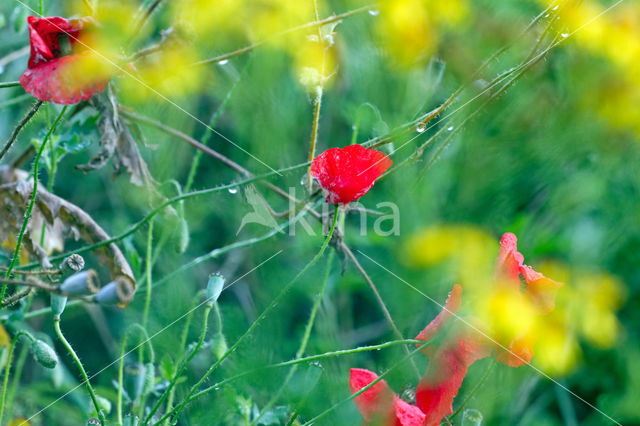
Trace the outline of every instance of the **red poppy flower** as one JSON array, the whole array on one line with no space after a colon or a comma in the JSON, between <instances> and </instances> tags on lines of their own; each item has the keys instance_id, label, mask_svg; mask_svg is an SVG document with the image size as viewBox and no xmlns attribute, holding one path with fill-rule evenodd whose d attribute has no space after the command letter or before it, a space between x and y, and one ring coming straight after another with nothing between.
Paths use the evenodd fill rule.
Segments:
<instances>
[{"instance_id":1,"label":"red poppy flower","mask_svg":"<svg viewBox=\"0 0 640 426\"><path fill-rule=\"evenodd\" d=\"M27 69L20 78L20 83L26 91L42 101L48 101L60 104L74 104L87 99L104 90L108 79L103 75L88 75L82 68L83 61L87 60L77 42L87 25L87 20L69 20L57 17L38 18L30 15L27 20L29 28L31 52Z\"/></svg>"},{"instance_id":2,"label":"red poppy flower","mask_svg":"<svg viewBox=\"0 0 640 426\"><path fill-rule=\"evenodd\" d=\"M491 351L484 338L472 330L467 329L465 324L454 324L453 320L461 304L462 286L456 284L448 297L443 309L425 329L420 332L416 338L418 340L430 341L438 337L444 336L441 344L437 346L428 345L423 351L429 358L429 364L426 372L419 384L416 391L416 400L418 407L428 416L425 425L440 425L443 418L453 412L453 401L458 393L469 367L476 361L490 355Z\"/></svg>"},{"instance_id":3,"label":"red poppy flower","mask_svg":"<svg viewBox=\"0 0 640 426\"><path fill-rule=\"evenodd\" d=\"M310 171L313 178L317 179L322 187L327 193L326 202L336 204L346 204L355 200L366 194L376 181L392 164L391 159L381 152L355 144L341 148L332 148L324 152L313 160Z\"/></svg>"},{"instance_id":4,"label":"red poppy flower","mask_svg":"<svg viewBox=\"0 0 640 426\"><path fill-rule=\"evenodd\" d=\"M500 250L496 274L501 278L508 280L518 287L520 286L520 276L524 280L526 293L542 313L547 313L553 310L555 301L556 294L561 284L551 279L547 278L542 274L537 272L532 268L524 264L524 256L517 249L517 237L511 233L505 233L502 237L500 243Z\"/></svg>"},{"instance_id":5,"label":"red poppy flower","mask_svg":"<svg viewBox=\"0 0 640 426\"><path fill-rule=\"evenodd\" d=\"M417 407L404 401L391 391L384 379L380 381L355 398L355 402L363 417L366 423L374 423L381 426L420 426L424 425L426 415ZM350 369L350 384L351 392L355 393L371 383L378 378L378 375L366 369Z\"/></svg>"}]
</instances>

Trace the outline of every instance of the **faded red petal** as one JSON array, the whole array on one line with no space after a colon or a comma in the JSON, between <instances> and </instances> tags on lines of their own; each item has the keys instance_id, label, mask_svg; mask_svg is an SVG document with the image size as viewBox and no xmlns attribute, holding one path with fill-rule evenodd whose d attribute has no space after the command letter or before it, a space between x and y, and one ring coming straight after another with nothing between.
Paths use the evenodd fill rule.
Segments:
<instances>
[{"instance_id":1,"label":"faded red petal","mask_svg":"<svg viewBox=\"0 0 640 426\"><path fill-rule=\"evenodd\" d=\"M75 104L90 98L94 95L101 92L106 88L107 81L98 81L81 84L74 80L72 68L80 59L79 55L72 55L57 59L38 65L34 68L26 70L20 78L20 83L26 91L40 100L53 103L70 105Z\"/></svg>"},{"instance_id":2,"label":"faded red petal","mask_svg":"<svg viewBox=\"0 0 640 426\"><path fill-rule=\"evenodd\" d=\"M447 324L460 308L462 291L462 286L456 283L448 296L443 309L416 337L416 340L430 341L443 331L443 329Z\"/></svg>"},{"instance_id":3,"label":"faded red petal","mask_svg":"<svg viewBox=\"0 0 640 426\"><path fill-rule=\"evenodd\" d=\"M502 237L500 243L500 251L498 259L497 273L518 283L521 276L526 284L526 292L535 304L541 309L542 313L547 313L554 309L555 301L555 296L561 284L546 277L529 266L524 264L524 257L521 253L517 251L517 237L511 233L505 233Z\"/></svg>"},{"instance_id":4,"label":"faded red petal","mask_svg":"<svg viewBox=\"0 0 640 426\"><path fill-rule=\"evenodd\" d=\"M62 104L74 104L87 99L105 89L108 80L101 76L78 76L83 70L77 69L83 58L82 53L75 53L64 57L60 47L60 37L64 35L68 36L71 47L75 45L85 26L85 22L81 20L68 20L58 17L39 18L31 16L28 19L31 48L31 53L28 63L28 68L20 78L20 82L25 90L40 100Z\"/></svg>"},{"instance_id":5,"label":"faded red petal","mask_svg":"<svg viewBox=\"0 0 640 426\"><path fill-rule=\"evenodd\" d=\"M475 361L489 356L490 350L484 342L470 334L460 332L436 351L429 356L430 361L426 372L417 388L416 395L417 406L422 412L428 414L424 425L431 426L439 426L443 418L453 412L453 401L458 393L468 369Z\"/></svg>"},{"instance_id":6,"label":"faded red petal","mask_svg":"<svg viewBox=\"0 0 640 426\"><path fill-rule=\"evenodd\" d=\"M500 248L497 265L497 272L508 278L515 280L519 280L520 270L524 262L524 257L521 253L517 251L517 238L515 234L511 233L506 233L501 237L500 244Z\"/></svg>"},{"instance_id":7,"label":"faded red petal","mask_svg":"<svg viewBox=\"0 0 640 426\"><path fill-rule=\"evenodd\" d=\"M525 337L523 337L514 339L506 349L502 348L498 348L497 352L494 354L494 358L498 361L510 367L518 367L530 363L533 356L532 342Z\"/></svg>"},{"instance_id":8,"label":"faded red petal","mask_svg":"<svg viewBox=\"0 0 640 426\"><path fill-rule=\"evenodd\" d=\"M363 417L366 422L381 421L380 426L421 426L424 424L425 416L419 408L404 401L397 397L389 388L387 384L384 380L380 380L379 382L355 398L355 402ZM351 393L355 393L371 383L379 377L376 373L370 371L365 369L350 369L350 383Z\"/></svg>"},{"instance_id":9,"label":"faded red petal","mask_svg":"<svg viewBox=\"0 0 640 426\"><path fill-rule=\"evenodd\" d=\"M328 194L326 199L328 203L341 204L346 204L363 196L374 184L377 178L392 165L392 161L382 152L371 149L356 144L340 148L332 148L324 152L313 160L310 171L313 178L317 179L322 187Z\"/></svg>"}]
</instances>

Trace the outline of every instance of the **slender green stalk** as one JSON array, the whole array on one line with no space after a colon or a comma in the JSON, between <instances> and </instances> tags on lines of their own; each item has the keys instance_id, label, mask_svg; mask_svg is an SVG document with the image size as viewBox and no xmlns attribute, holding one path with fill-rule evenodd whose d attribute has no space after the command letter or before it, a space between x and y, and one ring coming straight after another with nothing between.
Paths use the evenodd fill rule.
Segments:
<instances>
[{"instance_id":1,"label":"slender green stalk","mask_svg":"<svg viewBox=\"0 0 640 426\"><path fill-rule=\"evenodd\" d=\"M137 331L141 333L143 338L143 343L148 344L149 354L149 360L152 364L155 360L155 355L151 341L145 328L138 324L134 323L126 329L120 347L120 356L118 359L119 363L118 368L118 382L116 406L117 419L118 425L123 425L123 408L122 399L124 376L124 361L127 344L129 336L133 331Z\"/></svg>"},{"instance_id":2,"label":"slender green stalk","mask_svg":"<svg viewBox=\"0 0 640 426\"><path fill-rule=\"evenodd\" d=\"M142 320L142 327L146 329L148 324L148 320L151 301L152 295L152 267L153 239L153 229L154 221L150 220L148 228L145 265L146 273L146 280L147 284L146 289L144 305Z\"/></svg>"},{"instance_id":3,"label":"slender green stalk","mask_svg":"<svg viewBox=\"0 0 640 426\"><path fill-rule=\"evenodd\" d=\"M327 265L321 287L314 301L304 332L300 345L296 353L295 358L297 360L301 358L306 350L311 333L314 325L318 310L324 297L333 261L334 253L332 250L328 255ZM262 417L264 413L268 412L276 403L286 388L288 384L297 370L298 366L296 363L290 370L278 390L268 402L263 406L259 415L256 419L253 420L252 424L257 424Z\"/></svg>"},{"instance_id":4,"label":"slender green stalk","mask_svg":"<svg viewBox=\"0 0 640 426\"><path fill-rule=\"evenodd\" d=\"M277 363L247 371L231 377L206 388L192 395L189 400L189 403L228 384L236 380L247 376L253 374L264 371L266 369L277 368L291 366L320 360L340 356L350 355L365 352L376 351L401 345L410 345L425 344L422 347L432 343L424 344L423 340L405 339L386 342L382 344L328 352Z\"/></svg>"},{"instance_id":5,"label":"slender green stalk","mask_svg":"<svg viewBox=\"0 0 640 426\"><path fill-rule=\"evenodd\" d=\"M9 82L0 82L0 88L7 88L20 86L20 82L18 81L11 81Z\"/></svg>"},{"instance_id":6,"label":"slender green stalk","mask_svg":"<svg viewBox=\"0 0 640 426\"><path fill-rule=\"evenodd\" d=\"M68 107L65 106L49 129L37 153L33 167L33 185L32 192L19 233L16 246L10 263L5 274L5 279L9 278L20 256L20 252L22 241L26 232L28 224L30 219L37 195L39 163L47 142L64 115ZM0 300L4 300L7 288L7 284L3 284L0 293ZM36 107L34 113L38 110Z\"/></svg>"},{"instance_id":7,"label":"slender green stalk","mask_svg":"<svg viewBox=\"0 0 640 426\"><path fill-rule=\"evenodd\" d=\"M60 326L60 317L56 315L53 319L54 330L59 339L72 358L76 366L81 373L83 380L87 387L88 392L96 411L101 425L104 426L106 422L105 417L99 405L95 392L82 363L71 345L66 339L62 333Z\"/></svg>"},{"instance_id":8,"label":"slender green stalk","mask_svg":"<svg viewBox=\"0 0 640 426\"><path fill-rule=\"evenodd\" d=\"M227 351L209 368L196 384L193 385L182 402L176 406L172 413L167 413L155 424L159 424L173 415L178 415L185 407L189 403L189 399L230 354L236 351L246 338L256 329L259 324L279 303L293 286L323 255L333 236L336 227L338 216L338 205L336 205L331 227L319 251L291 281L282 288L280 292L263 311L249 327Z\"/></svg>"},{"instance_id":9,"label":"slender green stalk","mask_svg":"<svg viewBox=\"0 0 640 426\"><path fill-rule=\"evenodd\" d=\"M5 403L8 385L9 378L11 370L11 365L15 348L19 340L23 336L33 340L33 337L28 333L24 331L18 331L12 340L9 350L6 362L4 375L2 385L2 391L0 399L0 424L2 424L3 419L4 415Z\"/></svg>"},{"instance_id":10,"label":"slender green stalk","mask_svg":"<svg viewBox=\"0 0 640 426\"><path fill-rule=\"evenodd\" d=\"M213 306L211 303L207 303L204 310L203 319L200 336L196 345L188 355L188 356L184 358L177 369L168 386L142 422L143 425L148 424L152 417L157 411L174 388L178 380L188 365L188 364L199 351L203 345L208 329L208 319Z\"/></svg>"},{"instance_id":11,"label":"slender green stalk","mask_svg":"<svg viewBox=\"0 0 640 426\"><path fill-rule=\"evenodd\" d=\"M323 90L322 86L318 86L316 89L317 92L314 101L314 106L313 117L310 141L309 152L307 160L311 162L315 157L316 148L318 137L320 116L322 103L323 94ZM307 172L307 188L310 194L312 192L313 184L313 180L310 169Z\"/></svg>"},{"instance_id":12,"label":"slender green stalk","mask_svg":"<svg viewBox=\"0 0 640 426\"><path fill-rule=\"evenodd\" d=\"M26 125L34 116L42 105L44 103L41 101L37 101L22 119L14 129L8 140L0 152L0 160L4 157L11 147L16 140L21 131L23 130Z\"/></svg>"},{"instance_id":13,"label":"slender green stalk","mask_svg":"<svg viewBox=\"0 0 640 426\"><path fill-rule=\"evenodd\" d=\"M460 405L450 417L449 415L449 421L452 421L462 410L471 399L478 391L485 382L489 376L495 364L495 361L491 360L482 377L474 387L465 398Z\"/></svg>"}]
</instances>

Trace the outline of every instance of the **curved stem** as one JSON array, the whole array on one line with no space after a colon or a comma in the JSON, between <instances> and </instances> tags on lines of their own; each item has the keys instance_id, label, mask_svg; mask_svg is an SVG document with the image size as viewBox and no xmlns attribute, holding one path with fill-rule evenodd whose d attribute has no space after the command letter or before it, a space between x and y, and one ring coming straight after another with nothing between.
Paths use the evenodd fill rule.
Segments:
<instances>
[{"instance_id":1,"label":"curved stem","mask_svg":"<svg viewBox=\"0 0 640 426\"><path fill-rule=\"evenodd\" d=\"M103 413L99 406L95 392L90 382L85 369L79 358L71 345L66 339L62 333L60 326L60 316L54 316L53 321L54 329L57 336L72 358L76 366L81 373L83 380L87 387L88 392L94 406L101 425L104 426L106 421Z\"/></svg>"},{"instance_id":2,"label":"curved stem","mask_svg":"<svg viewBox=\"0 0 640 426\"><path fill-rule=\"evenodd\" d=\"M0 152L0 160L4 157L11 147L16 140L18 136L23 129L26 125L33 117L42 105L44 103L41 101L37 101L32 107L18 124L13 131L5 145ZM6 87L11 87L9 86L3 86Z\"/></svg>"},{"instance_id":3,"label":"curved stem","mask_svg":"<svg viewBox=\"0 0 640 426\"><path fill-rule=\"evenodd\" d=\"M33 181L32 192L19 233L16 246L10 263L5 274L5 279L9 278L20 256L20 250L23 238L26 232L27 228L35 202L37 196L39 163L47 143L49 139L67 110L68 106L65 106L49 129L42 143L34 161L33 170ZM4 299L7 287L4 283L0 291L0 300ZM32 110L31 117L43 103L41 101L34 106ZM2 157L3 153L0 153L0 160Z\"/></svg>"}]
</instances>

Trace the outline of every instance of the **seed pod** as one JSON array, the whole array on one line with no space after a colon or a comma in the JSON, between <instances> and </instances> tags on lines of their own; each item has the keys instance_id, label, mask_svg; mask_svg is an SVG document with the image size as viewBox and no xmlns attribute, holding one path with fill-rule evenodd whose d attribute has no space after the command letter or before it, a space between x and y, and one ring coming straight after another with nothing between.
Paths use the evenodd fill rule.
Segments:
<instances>
[{"instance_id":1,"label":"seed pod","mask_svg":"<svg viewBox=\"0 0 640 426\"><path fill-rule=\"evenodd\" d=\"M77 296L88 295L96 293L99 291L99 287L97 273L92 269L87 270L87 271L75 273L67 278L60 287L60 289L65 295L72 296Z\"/></svg>"},{"instance_id":2,"label":"seed pod","mask_svg":"<svg viewBox=\"0 0 640 426\"><path fill-rule=\"evenodd\" d=\"M83 257L77 254L72 254L64 259L61 265L61 269L68 269L74 272L78 272L82 270L85 266L85 262Z\"/></svg>"},{"instance_id":3,"label":"seed pod","mask_svg":"<svg viewBox=\"0 0 640 426\"><path fill-rule=\"evenodd\" d=\"M55 317L59 317L63 312L66 306L67 301L67 297L62 295L55 294L51 294L51 310L54 316Z\"/></svg>"},{"instance_id":4,"label":"seed pod","mask_svg":"<svg viewBox=\"0 0 640 426\"><path fill-rule=\"evenodd\" d=\"M35 360L41 365L46 368L52 369L55 368L58 362L58 358L56 353L51 346L50 346L45 342L39 339L34 339L31 345L31 350Z\"/></svg>"},{"instance_id":5,"label":"seed pod","mask_svg":"<svg viewBox=\"0 0 640 426\"><path fill-rule=\"evenodd\" d=\"M135 293L134 281L129 276L121 275L113 279L115 280L102 287L95 297L95 302L103 305L123 307L127 305L132 299Z\"/></svg>"},{"instance_id":6,"label":"seed pod","mask_svg":"<svg viewBox=\"0 0 640 426\"><path fill-rule=\"evenodd\" d=\"M225 282L225 278L219 273L210 274L206 289L205 298L206 296L206 303L211 304L215 303L218 299L220 295L223 290Z\"/></svg>"}]
</instances>

